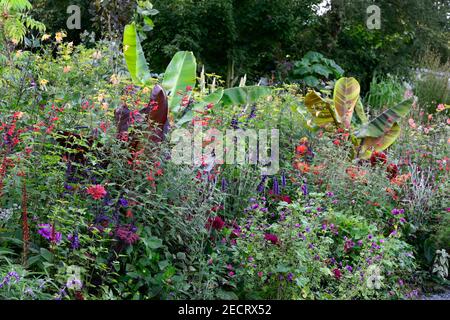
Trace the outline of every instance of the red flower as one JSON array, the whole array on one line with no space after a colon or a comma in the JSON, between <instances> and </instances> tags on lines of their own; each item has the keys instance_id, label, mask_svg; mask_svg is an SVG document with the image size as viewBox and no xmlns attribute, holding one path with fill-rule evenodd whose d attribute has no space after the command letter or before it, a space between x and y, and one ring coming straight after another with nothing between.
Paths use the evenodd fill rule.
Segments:
<instances>
[{"instance_id":1,"label":"red flower","mask_svg":"<svg viewBox=\"0 0 450 320\"><path fill-rule=\"evenodd\" d=\"M340 270L338 269L334 269L333 271L335 278L339 280L342 276L342 274Z\"/></svg>"},{"instance_id":2,"label":"red flower","mask_svg":"<svg viewBox=\"0 0 450 320\"><path fill-rule=\"evenodd\" d=\"M209 218L207 223L206 226L207 229L214 229L219 231L222 230L225 224L224 220L221 217L217 216L214 219L210 218Z\"/></svg>"},{"instance_id":3,"label":"red flower","mask_svg":"<svg viewBox=\"0 0 450 320\"><path fill-rule=\"evenodd\" d=\"M91 195L94 200L96 200L101 199L105 197L107 193L105 189L102 185L93 185L87 189L87 193Z\"/></svg>"},{"instance_id":4,"label":"red flower","mask_svg":"<svg viewBox=\"0 0 450 320\"><path fill-rule=\"evenodd\" d=\"M387 156L385 153L381 152L376 152L376 151L372 153L370 160L372 166L374 166L379 163L384 164L388 163L387 162Z\"/></svg>"},{"instance_id":5,"label":"red flower","mask_svg":"<svg viewBox=\"0 0 450 320\"><path fill-rule=\"evenodd\" d=\"M282 195L281 197L280 195L280 201L283 201L288 203L289 204L293 203L292 202L291 198L290 197L286 195Z\"/></svg>"},{"instance_id":6,"label":"red flower","mask_svg":"<svg viewBox=\"0 0 450 320\"><path fill-rule=\"evenodd\" d=\"M399 172L397 165L393 164L389 164L386 170L388 174L388 178L391 180L397 177Z\"/></svg>"},{"instance_id":7,"label":"red flower","mask_svg":"<svg viewBox=\"0 0 450 320\"><path fill-rule=\"evenodd\" d=\"M276 235L267 233L267 234L264 235L265 240L266 240L272 243L273 244L277 244L279 241L277 236Z\"/></svg>"},{"instance_id":8,"label":"red flower","mask_svg":"<svg viewBox=\"0 0 450 320\"><path fill-rule=\"evenodd\" d=\"M308 151L308 150L307 146L303 145L300 145L296 147L296 152L301 155L302 155Z\"/></svg>"}]
</instances>

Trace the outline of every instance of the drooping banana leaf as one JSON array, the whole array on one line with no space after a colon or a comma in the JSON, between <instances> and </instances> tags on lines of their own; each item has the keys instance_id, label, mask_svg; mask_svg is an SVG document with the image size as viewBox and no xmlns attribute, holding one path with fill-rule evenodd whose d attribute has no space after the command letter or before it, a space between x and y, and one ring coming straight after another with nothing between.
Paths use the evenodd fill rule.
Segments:
<instances>
[{"instance_id":1,"label":"drooping banana leaf","mask_svg":"<svg viewBox=\"0 0 450 320\"><path fill-rule=\"evenodd\" d=\"M360 91L360 86L358 82L355 78L348 78L344 77L337 81L334 90L334 105L338 118L345 128L350 129L352 119L354 110L357 103L359 99Z\"/></svg>"},{"instance_id":2,"label":"drooping banana leaf","mask_svg":"<svg viewBox=\"0 0 450 320\"><path fill-rule=\"evenodd\" d=\"M180 51L173 57L165 72L162 85L169 95L169 111L176 113L180 110L180 104L183 98L186 97L190 98L192 91L187 92L187 87L191 87L194 88L196 83L196 77L197 65L195 57L192 52L184 51Z\"/></svg>"},{"instance_id":3,"label":"drooping banana leaf","mask_svg":"<svg viewBox=\"0 0 450 320\"><path fill-rule=\"evenodd\" d=\"M370 122L363 125L355 132L355 136L359 138L371 137L375 138L383 136L398 120L406 116L409 112L413 102L413 99L411 98L400 103L394 107L385 111L379 116Z\"/></svg>"},{"instance_id":4,"label":"drooping banana leaf","mask_svg":"<svg viewBox=\"0 0 450 320\"><path fill-rule=\"evenodd\" d=\"M221 99L222 99L224 92L223 88L221 88L216 91L210 94L203 99L203 101L196 103L191 110L188 111L177 123L178 127L188 122L191 122L194 118L198 112L204 111L205 107L209 104L213 104L214 105L218 104Z\"/></svg>"},{"instance_id":5,"label":"drooping banana leaf","mask_svg":"<svg viewBox=\"0 0 450 320\"><path fill-rule=\"evenodd\" d=\"M267 96L271 93L272 89L270 87L262 86L247 86L245 87L239 87L231 88L224 90L223 96L220 102L225 106L234 105L241 105L250 104L256 102L260 99Z\"/></svg>"},{"instance_id":6,"label":"drooping banana leaf","mask_svg":"<svg viewBox=\"0 0 450 320\"><path fill-rule=\"evenodd\" d=\"M393 144L399 136L401 132L400 126L395 122L390 129L386 133L379 137L366 137L362 139L360 147L359 157L362 159L369 159L373 151L377 151L378 152L383 151Z\"/></svg>"},{"instance_id":7,"label":"drooping banana leaf","mask_svg":"<svg viewBox=\"0 0 450 320\"><path fill-rule=\"evenodd\" d=\"M304 103L307 108L309 112L313 117L314 121L318 126L322 127L333 123L337 125L337 120L332 107L330 103L326 101L315 91L310 91L305 97Z\"/></svg>"},{"instance_id":8,"label":"drooping banana leaf","mask_svg":"<svg viewBox=\"0 0 450 320\"><path fill-rule=\"evenodd\" d=\"M146 83L151 77L150 73L140 41L139 36L137 32L136 27L134 23L133 23L126 26L124 31L123 44L123 49L126 63L130 74L134 84L138 85L142 85Z\"/></svg>"}]
</instances>

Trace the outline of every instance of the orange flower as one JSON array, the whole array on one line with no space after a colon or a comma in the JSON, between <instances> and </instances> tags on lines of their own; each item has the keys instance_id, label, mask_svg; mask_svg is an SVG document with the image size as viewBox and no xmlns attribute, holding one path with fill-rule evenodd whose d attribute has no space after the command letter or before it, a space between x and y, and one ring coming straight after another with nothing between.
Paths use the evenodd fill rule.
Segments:
<instances>
[{"instance_id":1,"label":"orange flower","mask_svg":"<svg viewBox=\"0 0 450 320\"><path fill-rule=\"evenodd\" d=\"M391 183L395 185L400 186L404 185L410 178L411 177L411 173L407 173L409 174L400 175L392 179L391 178Z\"/></svg>"},{"instance_id":2,"label":"orange flower","mask_svg":"<svg viewBox=\"0 0 450 320\"><path fill-rule=\"evenodd\" d=\"M307 163L299 161L295 161L297 162L294 162L294 168L298 170L303 173L308 173L310 171L310 167Z\"/></svg>"},{"instance_id":3,"label":"orange flower","mask_svg":"<svg viewBox=\"0 0 450 320\"><path fill-rule=\"evenodd\" d=\"M351 178L350 179L355 181L358 180L364 183L368 181L365 179L364 178L367 173L368 172L358 167L348 167L346 170L347 175Z\"/></svg>"},{"instance_id":4,"label":"orange flower","mask_svg":"<svg viewBox=\"0 0 450 320\"><path fill-rule=\"evenodd\" d=\"M302 155L307 152L308 149L307 146L303 145L300 145L296 147L296 152L301 155Z\"/></svg>"}]
</instances>

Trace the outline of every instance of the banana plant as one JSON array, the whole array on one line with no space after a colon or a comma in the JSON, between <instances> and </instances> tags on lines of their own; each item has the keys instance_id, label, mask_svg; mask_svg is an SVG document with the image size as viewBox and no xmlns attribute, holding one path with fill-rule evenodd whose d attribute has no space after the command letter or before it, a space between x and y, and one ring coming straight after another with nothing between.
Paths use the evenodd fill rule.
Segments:
<instances>
[{"instance_id":1,"label":"banana plant","mask_svg":"<svg viewBox=\"0 0 450 320\"><path fill-rule=\"evenodd\" d=\"M342 78L336 82L334 90L333 99L322 98L319 93L312 91L307 94L304 102L307 109L312 116L315 124L321 127L334 129L341 128L351 134L351 139L355 147L355 156L361 159L368 159L374 151L380 152L391 146L399 136L401 131L398 121L408 114L413 103L413 98L406 100L387 110L373 120L369 121L364 111L360 96L360 86L357 80L353 78Z\"/></svg>"},{"instance_id":2,"label":"banana plant","mask_svg":"<svg viewBox=\"0 0 450 320\"><path fill-rule=\"evenodd\" d=\"M182 101L190 101L197 81L197 63L193 52L181 51L174 55L165 72L161 86L167 94L168 102L168 110L172 115L177 124L181 125L190 121L195 117L195 113L204 109L207 104L220 104L225 107L231 105L249 104L255 102L261 98L270 94L271 90L267 87L257 86L246 86L227 89L225 90L221 88L214 90L200 101L190 105L188 109L183 109ZM152 78L141 44L135 23L125 26L123 41L123 47L126 64L131 77L134 84L140 86L148 85L157 81Z\"/></svg>"}]
</instances>

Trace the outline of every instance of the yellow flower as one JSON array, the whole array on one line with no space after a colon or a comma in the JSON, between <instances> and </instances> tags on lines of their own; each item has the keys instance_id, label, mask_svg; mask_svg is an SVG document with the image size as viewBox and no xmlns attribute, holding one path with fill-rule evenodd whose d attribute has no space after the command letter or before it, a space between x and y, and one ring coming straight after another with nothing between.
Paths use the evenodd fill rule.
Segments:
<instances>
[{"instance_id":1,"label":"yellow flower","mask_svg":"<svg viewBox=\"0 0 450 320\"><path fill-rule=\"evenodd\" d=\"M148 87L144 87L142 91L143 94L146 94L150 92L150 88Z\"/></svg>"},{"instance_id":2,"label":"yellow flower","mask_svg":"<svg viewBox=\"0 0 450 320\"><path fill-rule=\"evenodd\" d=\"M57 32L55 36L55 38L57 43L61 43L64 37L65 38L67 35L63 32Z\"/></svg>"},{"instance_id":3,"label":"yellow flower","mask_svg":"<svg viewBox=\"0 0 450 320\"><path fill-rule=\"evenodd\" d=\"M51 35L47 34L44 34L41 39L43 41L45 41L51 38Z\"/></svg>"},{"instance_id":4,"label":"yellow flower","mask_svg":"<svg viewBox=\"0 0 450 320\"><path fill-rule=\"evenodd\" d=\"M41 86L46 86L44 85L48 84L49 81L45 79L41 79L39 83L40 83Z\"/></svg>"},{"instance_id":5,"label":"yellow flower","mask_svg":"<svg viewBox=\"0 0 450 320\"><path fill-rule=\"evenodd\" d=\"M103 102L100 107L103 111L107 111L109 106L110 105L106 102Z\"/></svg>"},{"instance_id":6,"label":"yellow flower","mask_svg":"<svg viewBox=\"0 0 450 320\"><path fill-rule=\"evenodd\" d=\"M92 56L93 58L93 59L97 60L101 59L102 55L101 51L98 50L94 52Z\"/></svg>"},{"instance_id":7,"label":"yellow flower","mask_svg":"<svg viewBox=\"0 0 450 320\"><path fill-rule=\"evenodd\" d=\"M17 50L15 54L16 57L20 57L23 53L23 51L21 50Z\"/></svg>"},{"instance_id":8,"label":"yellow flower","mask_svg":"<svg viewBox=\"0 0 450 320\"><path fill-rule=\"evenodd\" d=\"M105 96L103 93L100 93L97 97L97 101L100 102L102 102L104 100Z\"/></svg>"},{"instance_id":9,"label":"yellow flower","mask_svg":"<svg viewBox=\"0 0 450 320\"><path fill-rule=\"evenodd\" d=\"M114 85L116 85L120 83L120 80L118 75L114 74L110 77L110 82Z\"/></svg>"}]
</instances>

